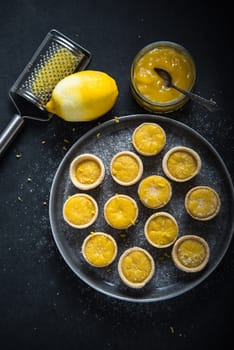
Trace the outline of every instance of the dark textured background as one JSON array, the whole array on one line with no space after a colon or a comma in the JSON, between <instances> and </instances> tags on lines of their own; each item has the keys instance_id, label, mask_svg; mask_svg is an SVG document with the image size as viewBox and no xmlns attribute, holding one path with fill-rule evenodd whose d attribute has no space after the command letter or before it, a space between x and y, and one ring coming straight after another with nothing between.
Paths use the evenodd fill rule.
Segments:
<instances>
[{"instance_id":1,"label":"dark textured background","mask_svg":"<svg viewBox=\"0 0 234 350\"><path fill-rule=\"evenodd\" d=\"M179 297L158 303L138 304L124 302L112 299L93 290L78 279L63 261L52 238L48 213L48 200L54 174L66 151L77 139L93 126L113 117L144 112L132 99L129 89L129 75L131 63L136 53L144 46L154 41L168 40L183 44L193 55L197 69L196 92L206 97L214 97L222 108L219 112L211 114L191 103L171 116L195 129L215 147L225 162L233 179L234 166L233 117L233 88L228 76L233 76L233 51L231 47L231 10L223 4L217 7L192 2L150 1L139 2L117 1L67 1L63 3L55 1L14 1L5 1L0 11L0 130L6 125L15 111L8 98L8 91L48 31L56 28L91 51L93 55L89 68L105 71L115 78L119 87L119 98L112 111L97 121L85 124L68 124L55 117L49 123L27 122L22 131L0 161L0 349L50 349L91 349L95 347L105 349L169 349L206 348L217 347L232 340L234 253L232 243L218 268L199 286Z\"/></svg>"}]
</instances>

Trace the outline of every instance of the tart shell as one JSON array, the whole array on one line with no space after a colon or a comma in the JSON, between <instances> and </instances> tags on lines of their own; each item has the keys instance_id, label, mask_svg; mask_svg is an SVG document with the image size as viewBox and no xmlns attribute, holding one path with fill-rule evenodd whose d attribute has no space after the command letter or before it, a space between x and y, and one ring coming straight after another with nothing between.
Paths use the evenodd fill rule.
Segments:
<instances>
[{"instance_id":1,"label":"tart shell","mask_svg":"<svg viewBox=\"0 0 234 350\"><path fill-rule=\"evenodd\" d=\"M73 159L72 163L70 165L69 173L71 181L75 187L81 190L90 190L95 188L101 184L105 176L105 168L103 163L101 159L95 155L93 154L86 153L80 155ZM100 174L98 178L93 183L87 184L83 183L79 181L76 175L76 170L79 164L85 160L89 161L90 160L96 162L100 168Z\"/></svg>"},{"instance_id":2,"label":"tart shell","mask_svg":"<svg viewBox=\"0 0 234 350\"><path fill-rule=\"evenodd\" d=\"M91 196L87 194L83 193L79 193L71 196L66 200L63 206L63 217L66 222L71 226L75 228L80 229L86 228L92 225L96 220L98 216L98 206L96 200ZM75 198L77 197L82 197L87 199L92 202L95 212L91 220L85 224L80 224L80 225L72 223L69 219L66 214L66 207L68 203L71 199Z\"/></svg>"},{"instance_id":3,"label":"tart shell","mask_svg":"<svg viewBox=\"0 0 234 350\"><path fill-rule=\"evenodd\" d=\"M201 237L196 235L184 235L186 236L181 236L175 243L172 250L172 259L176 267L182 271L191 273L198 272L205 268L209 260L210 255L210 251L208 243ZM195 240L202 244L205 250L205 255L204 259L198 266L192 267L185 266L178 258L178 250L181 244L187 240Z\"/></svg>"},{"instance_id":4,"label":"tart shell","mask_svg":"<svg viewBox=\"0 0 234 350\"><path fill-rule=\"evenodd\" d=\"M170 214L166 212L159 212L152 214L147 220L144 227L144 233L147 240L151 245L157 248L166 248L172 245L176 240L178 236L179 228L176 219ZM169 243L165 244L158 244L152 241L153 240L149 237L148 228L149 225L152 220L158 217L162 217L169 218L175 225L176 229L176 233L174 237Z\"/></svg>"},{"instance_id":5,"label":"tart shell","mask_svg":"<svg viewBox=\"0 0 234 350\"><path fill-rule=\"evenodd\" d=\"M109 265L115 260L117 253L117 245L115 239L109 234L102 232L93 232L84 239L82 246L82 254L87 263L91 265L92 266L99 268L101 267L105 267ZM95 237L99 237L97 236L103 236L105 237L113 243L114 249L114 253L111 259L105 263L104 264L100 264L98 265L91 262L88 257L86 253L86 248L89 241Z\"/></svg>"},{"instance_id":6,"label":"tart shell","mask_svg":"<svg viewBox=\"0 0 234 350\"><path fill-rule=\"evenodd\" d=\"M110 166L110 171L111 175L115 182L123 186L130 186L138 182L142 176L143 172L143 165L142 161L139 156L132 152L128 151L123 151L118 153L112 158ZM132 180L128 182L123 181L119 179L118 178L118 177L113 174L113 166L116 159L122 155L126 155L132 157L137 162L139 170L137 176Z\"/></svg>"},{"instance_id":7,"label":"tart shell","mask_svg":"<svg viewBox=\"0 0 234 350\"><path fill-rule=\"evenodd\" d=\"M187 213L194 219L201 221L207 221L212 219L219 213L221 205L221 202L218 193L212 188L208 186L197 186L192 188L187 192L187 193L185 197L185 202L184 202ZM189 199L191 195L194 191L198 190L201 189L208 190L212 192L216 198L217 202L217 205L215 209L212 214L203 217L195 216L189 209L188 202L189 204Z\"/></svg>"},{"instance_id":8,"label":"tart shell","mask_svg":"<svg viewBox=\"0 0 234 350\"><path fill-rule=\"evenodd\" d=\"M118 272L121 279L126 285L130 287L135 289L139 289L143 287L150 281L154 274L155 270L155 265L154 261L152 257L145 249L135 246L124 251L121 256L118 263ZM122 265L124 260L129 254L133 252L138 252L136 251L141 252L146 255L146 256L149 260L151 264L151 270L147 277L142 281L140 282L133 282L126 278L122 270Z\"/></svg>"},{"instance_id":9,"label":"tart shell","mask_svg":"<svg viewBox=\"0 0 234 350\"><path fill-rule=\"evenodd\" d=\"M138 196L142 204L146 207L152 209L158 209L164 207L170 200L172 196L172 188L170 183L165 177L158 175L150 175L142 180L139 185L137 190ZM155 197L160 196L159 192L163 193L162 192L163 190L161 185L157 187L154 191L154 185L146 185L148 181L155 183L159 182L159 183L163 181L166 186L168 186L168 193L164 200L159 201L157 205L157 203L153 204L150 204L147 197L144 196L142 192L146 192L147 196L150 191L153 202L155 198L152 197Z\"/></svg>"},{"instance_id":10,"label":"tart shell","mask_svg":"<svg viewBox=\"0 0 234 350\"><path fill-rule=\"evenodd\" d=\"M144 156L152 156L156 155L161 152L165 145L166 141L166 134L164 130L161 126L156 123L142 123L135 129L132 135L132 142L133 146L138 153ZM147 126L157 128L157 131L162 134L161 135L163 139L163 140L159 146L153 151L149 152L144 151L137 143L136 140L136 136L137 134L142 128L147 127ZM150 142L149 140L148 142Z\"/></svg>"},{"instance_id":11,"label":"tart shell","mask_svg":"<svg viewBox=\"0 0 234 350\"><path fill-rule=\"evenodd\" d=\"M126 229L135 224L135 223L137 219L139 210L138 211L138 206L135 200L131 197L127 195L121 194L117 194L108 199L104 206L104 217L106 221L112 228L119 229ZM136 210L135 216L131 222L130 222L126 225L121 226L121 227L117 225L114 225L108 217L107 210L108 205L110 204L112 200L116 199L117 198L123 198L129 200L134 206Z\"/></svg>"},{"instance_id":12,"label":"tart shell","mask_svg":"<svg viewBox=\"0 0 234 350\"><path fill-rule=\"evenodd\" d=\"M196 152L192 149L188 147L181 146L177 146L172 148L163 156L162 166L163 170L166 176L170 179L177 182L185 182L191 179L196 176L199 172L202 164L201 159L197 152ZM171 173L168 168L168 161L170 156L175 152L176 152L179 151L184 152L189 154L195 159L196 163L196 169L194 173L192 175L185 178L178 178L171 174Z\"/></svg>"}]
</instances>

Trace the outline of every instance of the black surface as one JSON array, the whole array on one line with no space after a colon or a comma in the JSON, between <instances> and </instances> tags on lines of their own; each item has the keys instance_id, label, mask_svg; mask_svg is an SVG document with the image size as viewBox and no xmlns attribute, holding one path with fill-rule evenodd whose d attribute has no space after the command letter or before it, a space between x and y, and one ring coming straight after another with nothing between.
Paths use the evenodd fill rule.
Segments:
<instances>
[{"instance_id":1,"label":"black surface","mask_svg":"<svg viewBox=\"0 0 234 350\"><path fill-rule=\"evenodd\" d=\"M233 117L233 88L228 76L233 76L233 56L231 30L232 21L230 9L223 2L217 6L197 2L141 1L67 1L63 3L55 1L17 1L8 0L0 9L0 105L1 109L0 130L4 127L15 111L8 99L8 91L48 31L54 27L89 50L94 55L88 68L106 71L115 78L119 87L119 98L112 111L95 122L84 124L68 124L55 117L49 123L27 122L23 130L0 161L0 238L0 347L6 349L48 349L52 347L58 349L122 349L126 348L137 349L208 348L220 346L232 340L234 252L232 243L218 268L201 284L185 294L170 300L157 303L138 304L115 300L95 291L80 281L64 262L59 253L52 237L48 213L48 202L52 181L56 170L69 147L85 132L99 123L117 116L144 112L131 97L129 89L129 75L132 59L142 47L154 41L165 40L175 41L186 47L194 57L197 69L196 91L206 98L213 97L223 109L218 112L211 114L191 103L171 116L195 129L213 145L222 157L233 179L234 168Z\"/></svg>"}]
</instances>

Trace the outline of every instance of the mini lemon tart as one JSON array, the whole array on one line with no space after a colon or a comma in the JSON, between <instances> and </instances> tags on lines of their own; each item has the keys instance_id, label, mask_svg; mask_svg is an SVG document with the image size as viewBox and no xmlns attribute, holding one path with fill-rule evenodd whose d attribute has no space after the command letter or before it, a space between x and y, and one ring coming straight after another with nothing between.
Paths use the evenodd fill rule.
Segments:
<instances>
[{"instance_id":1,"label":"mini lemon tart","mask_svg":"<svg viewBox=\"0 0 234 350\"><path fill-rule=\"evenodd\" d=\"M197 152L190 148L181 146L178 146L171 149L164 155L162 163L163 170L166 176L170 179L179 182L183 182L187 181L191 179L196 175L197 175L201 168L201 161L200 157Z\"/></svg>"},{"instance_id":2,"label":"mini lemon tart","mask_svg":"<svg viewBox=\"0 0 234 350\"><path fill-rule=\"evenodd\" d=\"M72 227L80 229L85 228L93 224L97 218L98 214L98 206L94 198L87 194L79 193L80 194L75 194L69 197L65 202L63 206L63 216L65 221Z\"/></svg>"},{"instance_id":3,"label":"mini lemon tart","mask_svg":"<svg viewBox=\"0 0 234 350\"><path fill-rule=\"evenodd\" d=\"M143 171L143 164L141 160L135 153L128 151L124 151L116 154L112 159L110 166L110 170L112 178L119 184L125 186L133 185L137 182L138 182L142 175Z\"/></svg>"},{"instance_id":4,"label":"mini lemon tart","mask_svg":"<svg viewBox=\"0 0 234 350\"><path fill-rule=\"evenodd\" d=\"M104 217L107 223L112 227L116 229L126 229L131 226L134 225L138 216L138 208L137 204L135 200L129 196L121 194L118 194L113 196L105 203L104 208Z\"/></svg>"},{"instance_id":5,"label":"mini lemon tart","mask_svg":"<svg viewBox=\"0 0 234 350\"><path fill-rule=\"evenodd\" d=\"M102 160L98 157L92 154L83 154L76 157L72 162L70 166L70 177L72 182L74 186L82 190L89 190L95 188L100 185L104 178L105 174L105 168Z\"/></svg>"},{"instance_id":6,"label":"mini lemon tart","mask_svg":"<svg viewBox=\"0 0 234 350\"><path fill-rule=\"evenodd\" d=\"M162 127L155 123L143 123L137 127L134 131L132 137L132 143L136 151L141 154L145 156L152 156L157 154L164 148L166 141L166 135Z\"/></svg>"},{"instance_id":7,"label":"mini lemon tart","mask_svg":"<svg viewBox=\"0 0 234 350\"><path fill-rule=\"evenodd\" d=\"M151 245L158 248L165 248L170 246L174 243L177 238L179 229L178 230L178 225L176 219L170 214L166 212L158 212L151 215L148 219L145 224L144 231L146 238Z\"/></svg>"},{"instance_id":8,"label":"mini lemon tart","mask_svg":"<svg viewBox=\"0 0 234 350\"><path fill-rule=\"evenodd\" d=\"M141 288L145 286L150 280L153 276L155 270L155 266L154 261L152 257L145 249L138 247L132 247L125 251L121 256L118 263L118 269L119 275L123 282L128 286L132 288Z\"/></svg>"},{"instance_id":9,"label":"mini lemon tart","mask_svg":"<svg viewBox=\"0 0 234 350\"><path fill-rule=\"evenodd\" d=\"M152 209L156 209L160 208L164 206L168 203L171 198L172 194L172 190L171 185L167 179L161 176L157 175L152 175L143 179L140 183L138 187L138 194L139 198L143 205L147 207Z\"/></svg>"},{"instance_id":10,"label":"mini lemon tart","mask_svg":"<svg viewBox=\"0 0 234 350\"><path fill-rule=\"evenodd\" d=\"M93 232L87 236L83 242L82 247L82 253L86 261L91 265L95 267L104 267L109 265L113 262L116 257L117 253L117 245L115 239L110 235L106 233L100 232Z\"/></svg>"},{"instance_id":11,"label":"mini lemon tart","mask_svg":"<svg viewBox=\"0 0 234 350\"><path fill-rule=\"evenodd\" d=\"M220 199L218 194L215 190L210 187L206 186L196 186L188 191L185 197L185 207L189 215L193 218L198 220L205 221L209 220L215 217L218 213L220 209L221 204Z\"/></svg>"},{"instance_id":12,"label":"mini lemon tart","mask_svg":"<svg viewBox=\"0 0 234 350\"><path fill-rule=\"evenodd\" d=\"M202 237L195 235L186 235L179 238L175 243L172 250L172 258L176 266L181 270L187 272L197 272L202 270L208 263L210 254L210 250L208 244Z\"/></svg>"}]
</instances>

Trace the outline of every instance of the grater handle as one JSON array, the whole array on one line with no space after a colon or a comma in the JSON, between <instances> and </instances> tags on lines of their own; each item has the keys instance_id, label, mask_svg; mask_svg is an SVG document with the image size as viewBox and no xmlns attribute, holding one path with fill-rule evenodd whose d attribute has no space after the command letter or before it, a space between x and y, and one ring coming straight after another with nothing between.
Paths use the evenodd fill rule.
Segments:
<instances>
[{"instance_id":1,"label":"grater handle","mask_svg":"<svg viewBox=\"0 0 234 350\"><path fill-rule=\"evenodd\" d=\"M21 116L17 114L15 114L12 119L2 132L0 134L0 156L2 156L5 151L10 144L11 142L20 130L22 126L24 123L24 118Z\"/></svg>"}]
</instances>

